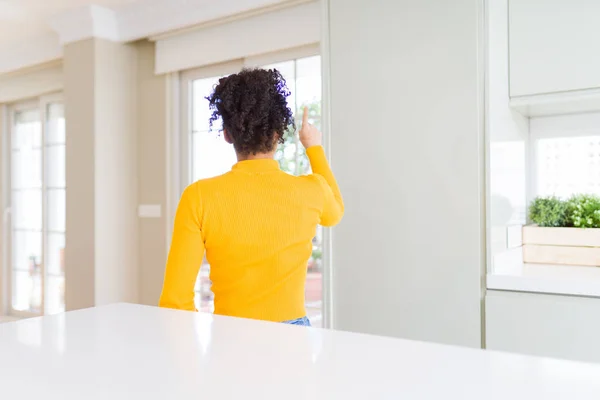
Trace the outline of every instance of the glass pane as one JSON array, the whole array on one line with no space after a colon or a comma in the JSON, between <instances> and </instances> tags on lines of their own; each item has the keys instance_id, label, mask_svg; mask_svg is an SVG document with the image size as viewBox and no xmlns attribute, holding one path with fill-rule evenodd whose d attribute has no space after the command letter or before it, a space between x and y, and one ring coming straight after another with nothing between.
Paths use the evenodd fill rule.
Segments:
<instances>
[{"instance_id":1,"label":"glass pane","mask_svg":"<svg viewBox=\"0 0 600 400\"><path fill-rule=\"evenodd\" d=\"M65 281L64 277L50 276L47 278L46 301L45 306L46 310L46 314L50 315L60 313L65 311L64 289L65 285Z\"/></svg>"},{"instance_id":2,"label":"glass pane","mask_svg":"<svg viewBox=\"0 0 600 400\"><path fill-rule=\"evenodd\" d=\"M192 99L193 103L192 108L192 129L194 132L203 131L209 131L209 120L211 113L209 107L209 103L206 97L210 95L213 90L214 86L218 83L219 77L212 77L214 78L199 79L192 82ZM221 121L215 121L213 130L220 131L221 129Z\"/></svg>"},{"instance_id":3,"label":"glass pane","mask_svg":"<svg viewBox=\"0 0 600 400\"><path fill-rule=\"evenodd\" d=\"M205 262L202 266L198 277L197 286L197 293L196 295L197 299L196 301L198 305L197 307L199 311L206 312L214 312L214 295L211 290L211 286L212 284L209 278L210 272L210 265Z\"/></svg>"},{"instance_id":4,"label":"glass pane","mask_svg":"<svg viewBox=\"0 0 600 400\"><path fill-rule=\"evenodd\" d=\"M65 143L65 135L66 129L65 129L64 106L63 104L53 103L55 104L49 104L47 108L47 123L46 144L58 144Z\"/></svg>"},{"instance_id":5,"label":"glass pane","mask_svg":"<svg viewBox=\"0 0 600 400\"><path fill-rule=\"evenodd\" d=\"M209 278L210 272L210 267L205 258L196 281L194 290L195 292L195 298L194 300L196 308L200 311L205 312L214 312L214 295L211 290L212 283Z\"/></svg>"},{"instance_id":6,"label":"glass pane","mask_svg":"<svg viewBox=\"0 0 600 400\"><path fill-rule=\"evenodd\" d=\"M300 167L298 158L299 144L294 132L290 130L284 134L284 143L279 145L275 155L275 158L279 163L281 169L289 174L296 175L300 174ZM291 94L288 98L288 105L295 114L296 110L296 101L295 60L287 61L263 66L264 69L277 69L283 76L286 80L286 84L290 90Z\"/></svg>"},{"instance_id":7,"label":"glass pane","mask_svg":"<svg viewBox=\"0 0 600 400\"><path fill-rule=\"evenodd\" d=\"M47 167L46 180L46 186L50 188L63 188L66 186L65 181L65 145L53 145L46 147Z\"/></svg>"},{"instance_id":8,"label":"glass pane","mask_svg":"<svg viewBox=\"0 0 600 400\"><path fill-rule=\"evenodd\" d=\"M542 196L554 195L565 198L569 197L575 194L595 194L600 195L600 136L587 136L585 137L551 138L538 140L536 148L537 154L537 195Z\"/></svg>"},{"instance_id":9,"label":"glass pane","mask_svg":"<svg viewBox=\"0 0 600 400\"><path fill-rule=\"evenodd\" d=\"M26 149L34 147L38 148L41 147L41 119L39 110L34 110L20 111L15 113L15 120L14 131L12 137L12 149Z\"/></svg>"},{"instance_id":10,"label":"glass pane","mask_svg":"<svg viewBox=\"0 0 600 400\"><path fill-rule=\"evenodd\" d=\"M26 147L19 149L12 150L11 168L12 172L11 176L13 189L30 188L40 188L42 185L42 153L40 148Z\"/></svg>"},{"instance_id":11,"label":"glass pane","mask_svg":"<svg viewBox=\"0 0 600 400\"><path fill-rule=\"evenodd\" d=\"M201 282L200 281L200 275L198 275L195 285L194 291L195 293L194 300L195 306L197 310L201 310L202 304L200 293Z\"/></svg>"},{"instance_id":12,"label":"glass pane","mask_svg":"<svg viewBox=\"0 0 600 400\"><path fill-rule=\"evenodd\" d=\"M299 175L299 167L297 167L297 163L299 160L297 156L301 146L298 142L294 132L288 131L284 136L284 143L279 145L274 157L279 163L280 168L285 172L294 175Z\"/></svg>"},{"instance_id":13,"label":"glass pane","mask_svg":"<svg viewBox=\"0 0 600 400\"><path fill-rule=\"evenodd\" d=\"M19 311L31 311L35 312L40 310L41 304L41 281L42 283L40 269L34 272L20 271L13 271L12 274L13 278L12 295L12 309Z\"/></svg>"},{"instance_id":14,"label":"glass pane","mask_svg":"<svg viewBox=\"0 0 600 400\"><path fill-rule=\"evenodd\" d=\"M232 166L238 161L233 146L227 143L221 135L215 132L203 132L192 134L192 166L193 164L192 177L193 181L220 175L230 171Z\"/></svg>"},{"instance_id":15,"label":"glass pane","mask_svg":"<svg viewBox=\"0 0 600 400\"><path fill-rule=\"evenodd\" d=\"M267 69L277 69L282 75L285 78L287 86L291 93L291 94L288 98L288 104L293 113L296 108L296 89L297 85L295 77L296 77L295 64L295 60L292 60L263 66L262 68Z\"/></svg>"},{"instance_id":16,"label":"glass pane","mask_svg":"<svg viewBox=\"0 0 600 400\"><path fill-rule=\"evenodd\" d=\"M205 96L209 95L218 78L196 80L192 84L193 96L192 113L193 133L191 137L191 157L192 181L219 175L229 171L236 160L235 152L232 146L227 144L220 135L208 132L208 121L210 114ZM288 104L298 120L302 118L295 106L309 106L310 121L320 129L321 109L321 63L320 56L262 66L266 69L274 68L280 71L286 80L291 95L288 99ZM306 287L307 311L314 325L321 326L322 294L322 228L319 227L313 243L313 254L308 266L308 275ZM299 144L295 133L290 131L284 137L285 143L279 147L275 156L283 170L291 174L298 175L310 172L310 167L303 147ZM213 311L213 296L211 290L209 276L210 266L205 264L201 269L196 285L196 307L203 311Z\"/></svg>"},{"instance_id":17,"label":"glass pane","mask_svg":"<svg viewBox=\"0 0 600 400\"><path fill-rule=\"evenodd\" d=\"M47 238L47 244L45 262L48 275L53 275L58 276L64 274L64 261L65 239L65 234L48 233Z\"/></svg>"},{"instance_id":18,"label":"glass pane","mask_svg":"<svg viewBox=\"0 0 600 400\"><path fill-rule=\"evenodd\" d=\"M315 56L266 66L263 68L277 68L285 78L292 94L288 100L288 104L295 113L296 125L300 129L303 110L304 106L308 107L309 115L309 121L321 130L321 98L322 94L321 71L321 56ZM317 234L313 240L313 252L309 261L305 295L307 312L313 326L322 327L322 228L318 227ZM282 170L293 175L303 175L311 172L310 165L303 146L299 142L295 132L289 131L284 136L284 143L278 147L275 157L278 161Z\"/></svg>"},{"instance_id":19,"label":"glass pane","mask_svg":"<svg viewBox=\"0 0 600 400\"><path fill-rule=\"evenodd\" d=\"M28 271L32 272L40 268L42 249L42 232L33 232L13 231L12 240L12 261L13 269L17 269L23 271Z\"/></svg>"},{"instance_id":20,"label":"glass pane","mask_svg":"<svg viewBox=\"0 0 600 400\"><path fill-rule=\"evenodd\" d=\"M298 107L298 111L301 111L304 106L312 106L315 108L312 110L311 116L321 116L321 98L322 94L321 75L321 60L320 56L316 56L297 60L296 96Z\"/></svg>"},{"instance_id":21,"label":"glass pane","mask_svg":"<svg viewBox=\"0 0 600 400\"><path fill-rule=\"evenodd\" d=\"M12 192L12 224L14 229L27 230L34 230L42 232L42 193L41 189L34 189L32 190L16 190Z\"/></svg>"},{"instance_id":22,"label":"glass pane","mask_svg":"<svg viewBox=\"0 0 600 400\"><path fill-rule=\"evenodd\" d=\"M232 166L237 162L237 158L233 146L227 143L219 132L222 128L221 121L215 121L212 131L209 133L209 119L211 114L206 97L210 95L220 77L195 80L192 84L192 103L191 107L192 123L192 130L190 134L191 156L190 160L192 173L191 182L220 175L230 171ZM195 300L197 310L212 312L214 310L213 295L210 289L211 285L208 276L210 267L204 263L197 279L195 290L196 294Z\"/></svg>"},{"instance_id":23,"label":"glass pane","mask_svg":"<svg viewBox=\"0 0 600 400\"><path fill-rule=\"evenodd\" d=\"M303 107L308 107L309 115L309 121L320 130L321 110L321 61L320 56L316 56L296 60L296 79L292 86L296 89L292 93L293 98L289 103L295 113L297 128L300 128L303 111ZM311 172L310 165L305 153L305 150L298 141L297 135L293 132L287 132L284 137L284 143L281 145L276 153L276 158L279 162L281 167L284 171L294 175L303 175ZM296 111L293 107L294 103L299 107Z\"/></svg>"},{"instance_id":24,"label":"glass pane","mask_svg":"<svg viewBox=\"0 0 600 400\"><path fill-rule=\"evenodd\" d=\"M49 189L47 192L47 230L50 232L65 232L66 193L64 189Z\"/></svg>"}]
</instances>

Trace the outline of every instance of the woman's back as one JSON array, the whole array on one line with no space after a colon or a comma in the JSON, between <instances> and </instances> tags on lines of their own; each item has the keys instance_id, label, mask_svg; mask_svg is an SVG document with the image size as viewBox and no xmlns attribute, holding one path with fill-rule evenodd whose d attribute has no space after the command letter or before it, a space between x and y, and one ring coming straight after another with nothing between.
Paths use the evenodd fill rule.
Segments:
<instances>
[{"instance_id":1,"label":"woman's back","mask_svg":"<svg viewBox=\"0 0 600 400\"><path fill-rule=\"evenodd\" d=\"M342 198L321 146L321 134L304 119L300 138L305 146L314 174L301 177L292 176L282 172L273 157L274 149L291 117L285 98L285 83L277 71L252 70L243 72L221 81L210 100L220 107L215 113L223 116L224 134L226 140L234 144L240 161L225 175L196 182L185 190L178 208L160 305L164 307L194 310L194 285L205 253L211 269L212 290L215 296L215 313L225 315L281 322L305 317L304 291L307 269L317 225L331 226L339 222L344 211ZM265 90L256 90L258 86L266 86ZM268 87L276 90L269 94Z\"/></svg>"}]
</instances>

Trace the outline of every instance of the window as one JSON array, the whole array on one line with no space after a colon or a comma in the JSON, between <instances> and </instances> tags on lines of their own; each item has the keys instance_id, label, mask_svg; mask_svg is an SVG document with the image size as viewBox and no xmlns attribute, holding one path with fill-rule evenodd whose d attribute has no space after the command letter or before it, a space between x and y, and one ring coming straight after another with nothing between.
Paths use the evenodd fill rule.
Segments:
<instances>
[{"instance_id":1,"label":"window","mask_svg":"<svg viewBox=\"0 0 600 400\"><path fill-rule=\"evenodd\" d=\"M546 117L530 118L529 122L530 146L529 162L530 174L530 180L529 201L538 196L555 196L565 199L575 194L585 194L600 195L600 130L597 126L600 122L600 113L586 113Z\"/></svg>"},{"instance_id":2,"label":"window","mask_svg":"<svg viewBox=\"0 0 600 400\"><path fill-rule=\"evenodd\" d=\"M577 233L567 225L552 229L528 225L528 209L535 198L553 196L566 200L578 194L600 195L600 112L527 118L525 123L519 125L519 135L502 130L491 130L489 153L489 240L490 268L487 280L488 288L494 289L592 296L600 296L596 282L600 281L600 272L589 265L597 265L587 254L597 254L598 247L588 240L588 235L593 235L594 229L583 230Z\"/></svg>"},{"instance_id":3,"label":"window","mask_svg":"<svg viewBox=\"0 0 600 400\"><path fill-rule=\"evenodd\" d=\"M536 194L540 196L547 196L554 195L563 198L567 198L575 194L593 194L600 195L600 135L592 136L548 138L539 138L535 144L536 157L535 162L536 178Z\"/></svg>"},{"instance_id":4,"label":"window","mask_svg":"<svg viewBox=\"0 0 600 400\"><path fill-rule=\"evenodd\" d=\"M309 111L309 121L321 130L321 61L320 56L313 56L274 64L264 65L264 68L274 68L280 71L287 81L291 94L289 102L290 106L295 113L297 127L301 126L302 110L306 105ZM323 273L322 257L323 251L323 231L320 226L313 241L313 249L311 259L309 260L305 295L307 314L313 325L322 327L323 285L322 281ZM302 175L310 173L310 165L303 146L299 142L298 135L289 131L284 136L284 143L277 149L276 156L282 170L293 175Z\"/></svg>"},{"instance_id":5,"label":"window","mask_svg":"<svg viewBox=\"0 0 600 400\"><path fill-rule=\"evenodd\" d=\"M485 81L486 163L486 193L487 289L532 292L600 297L600 269L589 266L597 266L600 249L597 238L598 229L590 229L595 223L596 200L587 196L574 198L568 205L566 200L577 194L600 195L600 117L594 95L587 97L567 91L559 93L545 93L517 96L510 91L508 52L509 44L507 11L505 3L491 8L488 17L487 65ZM538 205L534 214L536 221L548 226L536 226L532 220L531 205ZM537 197L557 196L557 199L534 201ZM587 225L585 229L575 229L579 225Z\"/></svg>"},{"instance_id":6,"label":"window","mask_svg":"<svg viewBox=\"0 0 600 400\"><path fill-rule=\"evenodd\" d=\"M65 201L66 188L65 179L65 130L64 107L59 96L50 96L35 102L19 104L11 107L11 127L9 136L10 170L9 178L10 196L10 233L8 253L10 288L10 312L15 315L27 316L58 313L64 311L64 295Z\"/></svg>"},{"instance_id":7,"label":"window","mask_svg":"<svg viewBox=\"0 0 600 400\"><path fill-rule=\"evenodd\" d=\"M288 101L297 118L301 119L303 106L308 106L311 122L321 129L321 58L311 50L312 55L304 52L299 56L292 57L288 54L275 55L275 60L271 57L260 57L187 72L182 76L182 98L183 134L181 138L182 160L182 188L197 180L222 174L230 170L237 160L233 147L224 141L220 132L220 127L215 126L210 131L209 124L210 111L205 97L209 95L219 78L236 72L245 66L271 68L277 68L285 78L291 93ZM314 325L319 326L322 322L322 312L323 286L322 282L323 266L322 254L323 230L319 227L313 242L313 253L308 265L308 275L306 285L306 303L308 315ZM293 175L301 175L310 173L310 166L303 147L294 132L289 131L284 134L284 143L280 145L276 153L276 158L282 170ZM196 305L199 310L212 312L214 308L209 276L211 267L205 262L200 271L196 287ZM298 128L302 121L296 120Z\"/></svg>"}]
</instances>

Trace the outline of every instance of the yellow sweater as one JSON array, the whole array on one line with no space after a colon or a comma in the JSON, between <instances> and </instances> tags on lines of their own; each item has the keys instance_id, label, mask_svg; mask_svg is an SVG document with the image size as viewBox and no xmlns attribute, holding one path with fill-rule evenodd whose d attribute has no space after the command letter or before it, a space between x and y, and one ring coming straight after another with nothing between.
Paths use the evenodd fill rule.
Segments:
<instances>
[{"instance_id":1,"label":"yellow sweater","mask_svg":"<svg viewBox=\"0 0 600 400\"><path fill-rule=\"evenodd\" d=\"M321 146L315 146L306 150L314 174L300 177L291 176L281 171L276 160L252 160L239 162L225 175L196 182L187 188L182 196L176 215L171 247L168 258L163 289L159 306L194 311L194 286L205 252L209 263L216 314L281 322L305 316L304 295L307 266L312 250L312 240L315 235L317 225L333 226L341 220L344 210L341 194Z\"/></svg>"}]
</instances>

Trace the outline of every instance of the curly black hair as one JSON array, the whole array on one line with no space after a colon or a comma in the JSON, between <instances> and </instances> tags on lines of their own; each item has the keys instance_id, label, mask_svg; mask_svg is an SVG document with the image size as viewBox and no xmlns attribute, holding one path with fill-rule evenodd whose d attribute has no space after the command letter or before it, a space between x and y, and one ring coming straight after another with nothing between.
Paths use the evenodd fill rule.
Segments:
<instances>
[{"instance_id":1,"label":"curly black hair","mask_svg":"<svg viewBox=\"0 0 600 400\"><path fill-rule=\"evenodd\" d=\"M212 113L210 120L211 127L218 118L222 118L223 127L232 142L237 153L243 155L254 155L273 151L278 143L282 143L285 131L290 127L295 128L293 114L287 103L287 98L290 94L284 78L277 69L245 69L240 72L220 79L211 95L207 97Z\"/></svg>"}]
</instances>

